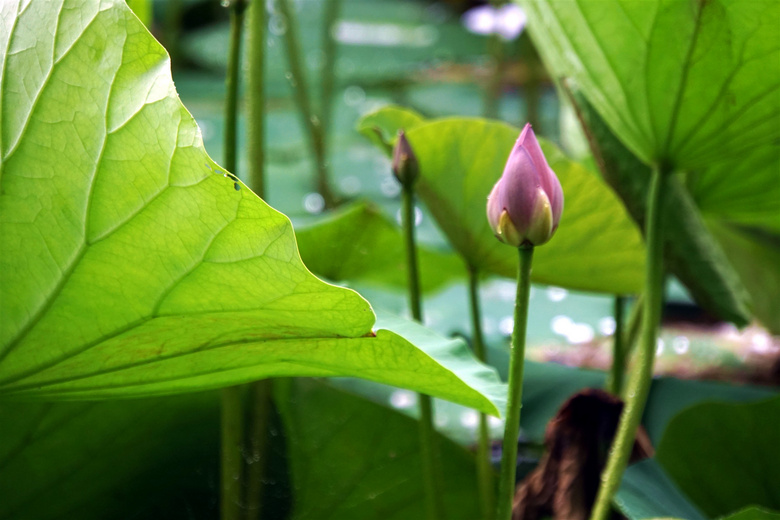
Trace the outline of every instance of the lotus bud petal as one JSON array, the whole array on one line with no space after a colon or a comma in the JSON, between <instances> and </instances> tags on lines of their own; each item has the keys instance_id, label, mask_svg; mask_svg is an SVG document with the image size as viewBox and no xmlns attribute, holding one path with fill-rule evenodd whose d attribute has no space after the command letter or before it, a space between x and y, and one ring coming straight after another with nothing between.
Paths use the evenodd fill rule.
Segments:
<instances>
[{"instance_id":1,"label":"lotus bud petal","mask_svg":"<svg viewBox=\"0 0 780 520\"><path fill-rule=\"evenodd\" d=\"M393 150L392 169L395 176L402 184L413 183L417 178L419 174L419 164L410 144L407 139L403 130L399 131L397 140Z\"/></svg>"},{"instance_id":2,"label":"lotus bud petal","mask_svg":"<svg viewBox=\"0 0 780 520\"><path fill-rule=\"evenodd\" d=\"M563 192L559 181L547 162L531 127L528 123L524 128L511 152L502 175L489 195L487 205L487 214L488 220L498 239L515 247L540 245L548 241L557 229L563 211Z\"/></svg>"}]
</instances>

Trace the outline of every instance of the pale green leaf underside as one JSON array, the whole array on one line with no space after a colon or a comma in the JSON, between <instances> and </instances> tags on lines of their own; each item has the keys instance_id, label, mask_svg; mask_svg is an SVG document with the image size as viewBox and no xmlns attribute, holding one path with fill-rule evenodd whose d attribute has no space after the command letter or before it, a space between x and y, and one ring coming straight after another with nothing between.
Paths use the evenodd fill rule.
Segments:
<instances>
[{"instance_id":1,"label":"pale green leaf underside","mask_svg":"<svg viewBox=\"0 0 780 520\"><path fill-rule=\"evenodd\" d=\"M776 30L780 16L780 3L774 0L651 1L603 0L595 2L554 0L543 2L521 1L529 17L529 28L548 67L556 78L568 77L575 80L593 105L621 140L646 163L664 159L681 168L692 168L742 153L755 146L780 138L780 33Z\"/></svg>"},{"instance_id":2,"label":"pale green leaf underside","mask_svg":"<svg viewBox=\"0 0 780 520\"><path fill-rule=\"evenodd\" d=\"M453 118L433 121L406 132L420 163L421 177L416 189L453 246L469 264L485 272L492 272L510 277L516 276L517 262L515 249L497 241L486 218L486 202L488 194L500 176L513 145L521 131L506 124L478 119ZM560 180L565 198L563 215L558 229L550 242L536 248L532 278L535 282L562 286L574 289L628 294L640 292L644 259L644 249L640 233L613 192L597 177L578 164L568 159L552 144L540 139L549 164Z\"/></svg>"},{"instance_id":3,"label":"pale green leaf underside","mask_svg":"<svg viewBox=\"0 0 780 520\"><path fill-rule=\"evenodd\" d=\"M713 163L706 168L699 169L688 174L687 185L702 214L707 218L712 218L733 224L764 228L780 235L780 143L769 143L748 152L726 160Z\"/></svg>"},{"instance_id":4,"label":"pale green leaf underside","mask_svg":"<svg viewBox=\"0 0 780 520\"><path fill-rule=\"evenodd\" d=\"M0 5L2 71L0 201L0 285L0 395L82 398L162 394L228 385L276 375L352 375L421 390L495 413L495 405L441 363L395 333L381 330L370 338L375 318L369 304L354 292L323 283L310 274L300 260L290 222L217 167L203 149L199 129L176 95L165 52L121 1L95 3L34 1L26 3L6 2ZM484 368L486 380L493 385L497 376Z\"/></svg>"},{"instance_id":5,"label":"pale green leaf underside","mask_svg":"<svg viewBox=\"0 0 780 520\"><path fill-rule=\"evenodd\" d=\"M750 298L738 275L729 262L722 248L708 230L690 195L677 175L670 179L665 207L665 261L670 272L683 282L694 299L704 308L723 319L729 320L739 325L745 325L750 318L749 303ZM624 147L584 97L566 85L567 94L571 94L586 133L597 164L604 178L621 198L626 208L637 222L644 226L646 211L646 199L650 181L650 168L642 163ZM703 179L712 181L711 177L704 175Z\"/></svg>"}]
</instances>

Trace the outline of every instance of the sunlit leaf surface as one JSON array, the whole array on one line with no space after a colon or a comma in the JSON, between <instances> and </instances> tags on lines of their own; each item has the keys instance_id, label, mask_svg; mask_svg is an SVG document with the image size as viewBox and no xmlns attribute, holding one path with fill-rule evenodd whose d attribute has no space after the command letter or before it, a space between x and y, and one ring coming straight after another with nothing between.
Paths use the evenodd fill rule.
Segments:
<instances>
[{"instance_id":1,"label":"sunlit leaf surface","mask_svg":"<svg viewBox=\"0 0 780 520\"><path fill-rule=\"evenodd\" d=\"M495 392L496 375L470 359L462 343L436 347L438 340L398 322L401 334L383 330L372 333L375 317L367 302L352 291L325 284L311 275L300 261L290 223L212 161L204 151L198 126L176 97L166 53L121 1L90 3L68 2L4 2L0 7L3 98L0 134L0 288L0 391L1 395L81 398L172 393L229 385L272 376L311 375L327 376L352 375L412 388L497 413L496 405L461 377ZM435 349L429 355L403 336L428 338ZM436 356L458 360L455 369Z\"/></svg>"},{"instance_id":2,"label":"sunlit leaf surface","mask_svg":"<svg viewBox=\"0 0 780 520\"><path fill-rule=\"evenodd\" d=\"M547 2L527 1L521 2L529 17L528 27L547 66L555 78L572 78L620 139L647 164L664 159L683 169L701 166L776 140L780 135L780 36L776 28L780 13L780 4L774 0L646 1L609 0L594 2L554 1Z\"/></svg>"}]
</instances>

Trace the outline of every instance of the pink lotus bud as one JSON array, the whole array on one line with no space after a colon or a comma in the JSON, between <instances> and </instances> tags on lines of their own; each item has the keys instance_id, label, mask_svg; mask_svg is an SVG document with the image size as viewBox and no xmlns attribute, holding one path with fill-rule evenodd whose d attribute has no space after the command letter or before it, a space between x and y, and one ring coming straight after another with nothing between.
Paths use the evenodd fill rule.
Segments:
<instances>
[{"instance_id":1,"label":"pink lotus bud","mask_svg":"<svg viewBox=\"0 0 780 520\"><path fill-rule=\"evenodd\" d=\"M563 208L563 192L559 181L547 162L532 129L530 124L526 124L510 154L503 173L488 197L487 208L488 220L498 239L516 247L527 245L537 246L546 242L551 238L558 226Z\"/></svg>"},{"instance_id":2,"label":"pink lotus bud","mask_svg":"<svg viewBox=\"0 0 780 520\"><path fill-rule=\"evenodd\" d=\"M392 170L396 178L403 184L415 182L419 174L419 163L407 139L403 130L400 130L396 144L393 150L392 166Z\"/></svg>"}]
</instances>

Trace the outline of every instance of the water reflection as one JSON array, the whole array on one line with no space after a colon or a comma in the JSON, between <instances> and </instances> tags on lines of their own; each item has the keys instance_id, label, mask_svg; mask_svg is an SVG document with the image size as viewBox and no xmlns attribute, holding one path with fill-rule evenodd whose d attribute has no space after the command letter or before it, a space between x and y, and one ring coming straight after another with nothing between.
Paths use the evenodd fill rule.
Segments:
<instances>
[{"instance_id":1,"label":"water reflection","mask_svg":"<svg viewBox=\"0 0 780 520\"><path fill-rule=\"evenodd\" d=\"M423 219L423 215L422 211L419 207L415 206L414 211L414 224L416 228L421 224ZM402 211L398 210L396 214L396 220L399 225L403 224L402 223Z\"/></svg>"},{"instance_id":2,"label":"water reflection","mask_svg":"<svg viewBox=\"0 0 780 520\"><path fill-rule=\"evenodd\" d=\"M599 320L598 325L599 330L602 335L609 336L613 335L616 329L616 325L614 317L610 316L605 316Z\"/></svg>"},{"instance_id":3,"label":"water reflection","mask_svg":"<svg viewBox=\"0 0 780 520\"><path fill-rule=\"evenodd\" d=\"M477 428L479 421L479 415L477 411L471 410L466 410L460 414L460 418L459 419L462 426L466 428L473 429Z\"/></svg>"},{"instance_id":4,"label":"water reflection","mask_svg":"<svg viewBox=\"0 0 780 520\"><path fill-rule=\"evenodd\" d=\"M555 302L559 302L564 300L568 295L568 290L558 287L551 287L553 286L547 288L547 296L550 301Z\"/></svg>"},{"instance_id":5,"label":"water reflection","mask_svg":"<svg viewBox=\"0 0 780 520\"><path fill-rule=\"evenodd\" d=\"M403 409L407 409L415 405L417 401L417 397L415 393L407 390L396 390L391 394L390 399L390 403L394 408Z\"/></svg>"},{"instance_id":6,"label":"water reflection","mask_svg":"<svg viewBox=\"0 0 780 520\"><path fill-rule=\"evenodd\" d=\"M303 202L303 206L306 212L313 214L319 214L324 210L325 204L324 198L318 193L309 193L304 197Z\"/></svg>"},{"instance_id":7,"label":"water reflection","mask_svg":"<svg viewBox=\"0 0 780 520\"><path fill-rule=\"evenodd\" d=\"M675 336L672 340L672 348L676 354L684 354L688 352L690 344L690 342L688 338L684 336Z\"/></svg>"}]
</instances>

